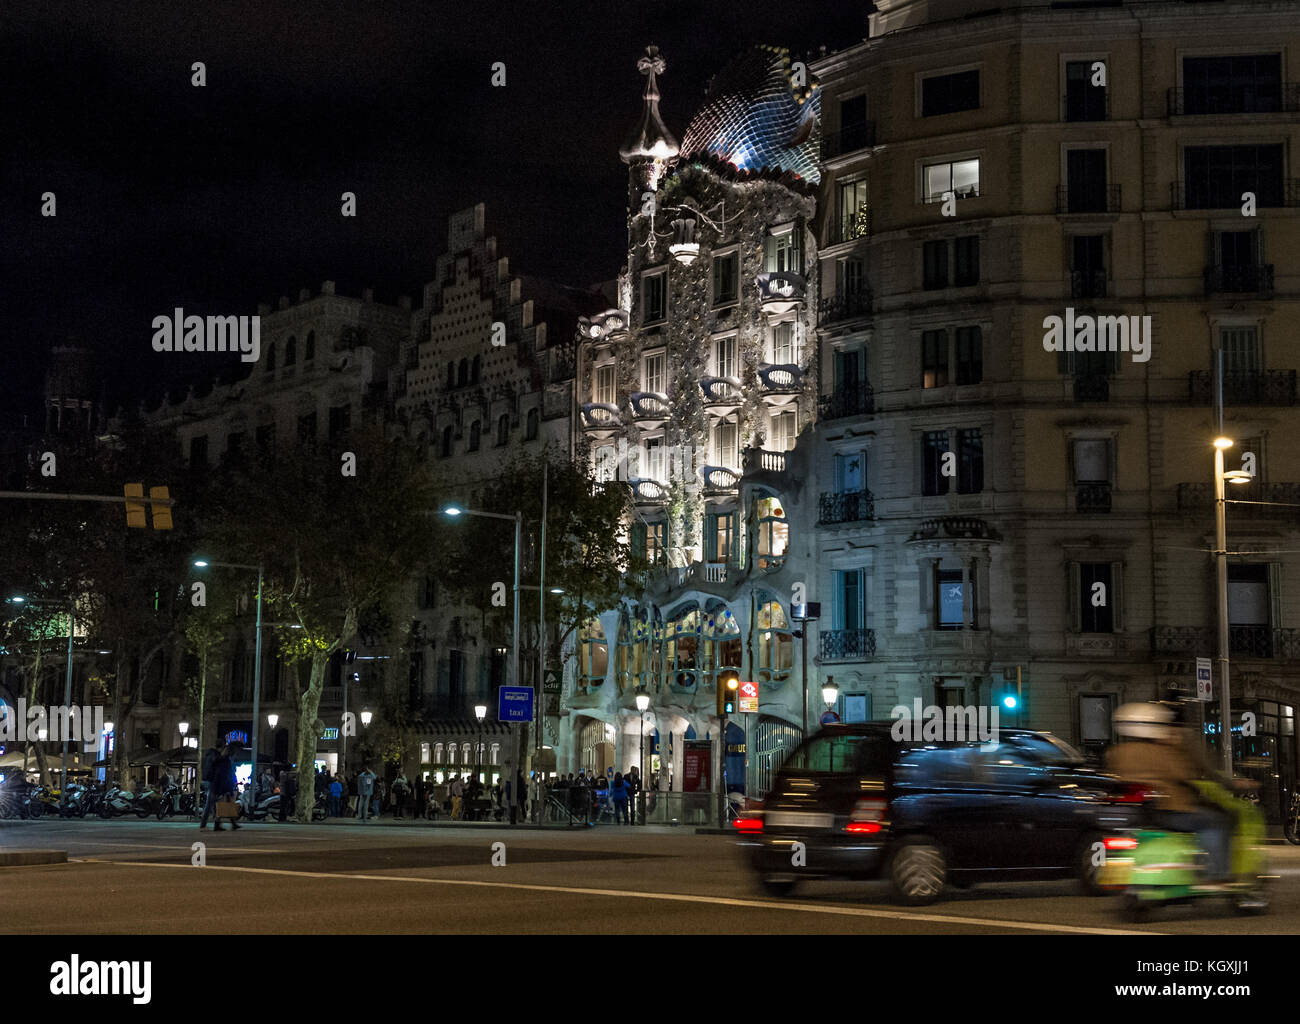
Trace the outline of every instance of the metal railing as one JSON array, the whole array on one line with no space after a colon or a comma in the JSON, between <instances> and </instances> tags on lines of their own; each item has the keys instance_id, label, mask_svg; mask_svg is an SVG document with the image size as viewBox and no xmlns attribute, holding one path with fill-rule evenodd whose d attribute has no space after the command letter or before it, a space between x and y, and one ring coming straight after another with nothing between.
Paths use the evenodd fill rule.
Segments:
<instances>
[{"instance_id":1,"label":"metal railing","mask_svg":"<svg viewBox=\"0 0 1300 1024\"><path fill-rule=\"evenodd\" d=\"M1057 214L1092 213L1120 213L1122 198L1122 187L1118 184L1090 184L1088 185L1059 185L1057 189Z\"/></svg>"},{"instance_id":2,"label":"metal railing","mask_svg":"<svg viewBox=\"0 0 1300 1024\"><path fill-rule=\"evenodd\" d=\"M1186 185L1181 181L1171 182L1171 209L1176 210L1199 210L1240 209L1242 203L1241 196L1244 190L1253 192L1257 208L1300 207L1300 179L1291 178L1256 182L1253 188L1241 187L1226 179L1207 180Z\"/></svg>"},{"instance_id":3,"label":"metal railing","mask_svg":"<svg viewBox=\"0 0 1300 1024\"><path fill-rule=\"evenodd\" d=\"M1300 659L1300 628L1277 628L1266 625L1229 625L1229 653L1230 657L1266 659ZM1211 627L1160 626L1153 629L1152 644L1155 653L1212 654L1216 646L1215 632Z\"/></svg>"},{"instance_id":4,"label":"metal railing","mask_svg":"<svg viewBox=\"0 0 1300 1024\"><path fill-rule=\"evenodd\" d=\"M1092 373L1074 377L1074 401L1079 402L1094 402L1109 401L1109 377L1103 374Z\"/></svg>"},{"instance_id":5,"label":"metal railing","mask_svg":"<svg viewBox=\"0 0 1300 1024\"><path fill-rule=\"evenodd\" d=\"M1204 273L1205 289L1207 295L1226 293L1248 293L1263 296L1271 295L1274 287L1274 264L1248 264L1246 265L1214 265L1205 267Z\"/></svg>"},{"instance_id":6,"label":"metal railing","mask_svg":"<svg viewBox=\"0 0 1300 1024\"><path fill-rule=\"evenodd\" d=\"M1080 299L1103 298L1107 296L1108 290L1107 272L1103 270L1072 270L1070 274L1072 298Z\"/></svg>"},{"instance_id":7,"label":"metal railing","mask_svg":"<svg viewBox=\"0 0 1300 1024\"><path fill-rule=\"evenodd\" d=\"M839 132L822 136L821 145L821 156L823 160L829 159L874 146L876 142L876 127L874 121L867 121L843 129Z\"/></svg>"},{"instance_id":8,"label":"metal railing","mask_svg":"<svg viewBox=\"0 0 1300 1024\"><path fill-rule=\"evenodd\" d=\"M1076 485L1076 512L1081 513L1091 514L1102 513L1110 513L1112 505L1112 485L1108 482L1089 482Z\"/></svg>"},{"instance_id":9,"label":"metal railing","mask_svg":"<svg viewBox=\"0 0 1300 1024\"><path fill-rule=\"evenodd\" d=\"M1247 87L1193 87L1169 88L1167 96L1167 113L1169 117L1203 115L1276 113L1300 111L1300 83L1266 81Z\"/></svg>"},{"instance_id":10,"label":"metal railing","mask_svg":"<svg viewBox=\"0 0 1300 1024\"><path fill-rule=\"evenodd\" d=\"M874 520L874 497L868 489L850 492L823 492L819 499L819 517L817 525L829 525L841 523Z\"/></svg>"},{"instance_id":11,"label":"metal railing","mask_svg":"<svg viewBox=\"0 0 1300 1024\"><path fill-rule=\"evenodd\" d=\"M818 306L819 323L828 324L859 316L870 316L872 304L872 291L868 288L862 288L857 290L838 293L821 299Z\"/></svg>"},{"instance_id":12,"label":"metal railing","mask_svg":"<svg viewBox=\"0 0 1300 1024\"><path fill-rule=\"evenodd\" d=\"M1296 404L1297 391L1296 384L1297 372L1293 370L1267 370L1232 372L1223 374L1223 399L1225 403L1234 405L1289 406ZM1215 396L1215 375L1209 371L1189 371L1189 400L1197 404L1212 404Z\"/></svg>"},{"instance_id":13,"label":"metal railing","mask_svg":"<svg viewBox=\"0 0 1300 1024\"><path fill-rule=\"evenodd\" d=\"M848 630L827 630L819 633L819 653L822 661L858 661L873 658L876 652L876 639L873 629L852 629Z\"/></svg>"},{"instance_id":14,"label":"metal railing","mask_svg":"<svg viewBox=\"0 0 1300 1024\"><path fill-rule=\"evenodd\" d=\"M845 383L838 386L831 394L821 396L819 400L819 416L824 419L835 419L858 415L871 415L874 411L874 396L872 386L864 380L851 384Z\"/></svg>"},{"instance_id":15,"label":"metal railing","mask_svg":"<svg viewBox=\"0 0 1300 1024\"><path fill-rule=\"evenodd\" d=\"M1252 481L1245 484L1230 485L1224 494L1228 500L1227 513L1231 518L1284 519L1295 520L1300 512L1295 506L1300 505L1300 483L1289 482L1267 483ZM1207 482L1185 482L1177 484L1176 493L1177 510L1181 513L1205 513L1214 508L1214 486Z\"/></svg>"}]
</instances>

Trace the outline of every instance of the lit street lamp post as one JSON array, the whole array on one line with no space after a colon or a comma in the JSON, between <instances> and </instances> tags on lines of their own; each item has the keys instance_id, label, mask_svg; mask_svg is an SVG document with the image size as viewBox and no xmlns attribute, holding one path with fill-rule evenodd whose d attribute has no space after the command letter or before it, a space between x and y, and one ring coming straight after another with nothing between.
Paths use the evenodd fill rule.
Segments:
<instances>
[{"instance_id":1,"label":"lit street lamp post","mask_svg":"<svg viewBox=\"0 0 1300 1024\"><path fill-rule=\"evenodd\" d=\"M1220 684L1220 738L1225 773L1231 778L1233 771L1233 758L1230 707L1229 656L1230 638L1228 609L1225 482L1248 483L1252 475L1241 470L1224 472L1224 451L1235 443L1222 435L1214 440L1215 454L1216 583L1217 587L1217 642Z\"/></svg>"},{"instance_id":2,"label":"lit street lamp post","mask_svg":"<svg viewBox=\"0 0 1300 1024\"><path fill-rule=\"evenodd\" d=\"M260 689L262 662L262 613L263 567L233 563L215 562L198 559L193 563L196 568L216 567L239 569L258 572L256 600L257 604L256 619L254 683L252 721L250 782L255 784L257 778Z\"/></svg>"},{"instance_id":3,"label":"lit street lamp post","mask_svg":"<svg viewBox=\"0 0 1300 1024\"><path fill-rule=\"evenodd\" d=\"M639 817L641 825L645 826L645 802L644 791L646 774L645 774L644 751L645 727L645 713L648 709L650 702L650 696L643 692L638 692L635 698L636 705L639 713L640 735L640 743L638 767L640 790L637 795L639 804Z\"/></svg>"}]
</instances>

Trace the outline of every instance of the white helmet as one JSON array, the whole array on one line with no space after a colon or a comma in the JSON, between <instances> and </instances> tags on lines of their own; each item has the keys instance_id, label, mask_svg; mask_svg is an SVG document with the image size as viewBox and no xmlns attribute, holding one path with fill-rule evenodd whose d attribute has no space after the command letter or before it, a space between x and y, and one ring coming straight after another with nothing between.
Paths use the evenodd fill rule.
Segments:
<instances>
[{"instance_id":1,"label":"white helmet","mask_svg":"<svg viewBox=\"0 0 1300 1024\"><path fill-rule=\"evenodd\" d=\"M1117 732L1123 736L1139 738L1158 739L1168 737L1174 715L1168 707L1159 704L1147 702L1135 702L1122 705L1115 710L1113 719Z\"/></svg>"}]
</instances>

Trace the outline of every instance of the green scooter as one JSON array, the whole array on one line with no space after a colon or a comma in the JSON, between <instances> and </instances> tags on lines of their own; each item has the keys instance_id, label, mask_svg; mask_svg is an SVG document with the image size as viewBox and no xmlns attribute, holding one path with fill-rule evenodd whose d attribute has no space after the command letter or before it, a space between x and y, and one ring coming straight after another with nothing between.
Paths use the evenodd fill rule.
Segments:
<instances>
[{"instance_id":1,"label":"green scooter","mask_svg":"<svg viewBox=\"0 0 1300 1024\"><path fill-rule=\"evenodd\" d=\"M1121 890L1123 916L1132 921L1146 920L1160 907L1189 903L1206 898L1229 899L1240 914L1263 914L1270 907L1265 889L1267 861L1264 851L1265 823L1263 815L1252 802L1236 798L1212 782L1192 781L1202 798L1232 813L1235 825L1231 849L1232 883L1211 885L1205 878L1205 855L1195 834L1142 827L1131 834L1105 838L1105 860L1097 879L1107 889Z\"/></svg>"}]
</instances>

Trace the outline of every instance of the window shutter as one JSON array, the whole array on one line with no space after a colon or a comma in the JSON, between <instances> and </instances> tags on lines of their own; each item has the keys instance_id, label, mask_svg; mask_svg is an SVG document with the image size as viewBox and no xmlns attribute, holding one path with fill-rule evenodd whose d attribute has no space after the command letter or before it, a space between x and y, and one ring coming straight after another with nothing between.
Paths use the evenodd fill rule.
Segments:
<instances>
[{"instance_id":1,"label":"window shutter","mask_svg":"<svg viewBox=\"0 0 1300 1024\"><path fill-rule=\"evenodd\" d=\"M1269 623L1271 628L1277 628L1281 621L1281 562L1270 562L1267 566L1267 572L1269 607L1270 618Z\"/></svg>"},{"instance_id":2,"label":"window shutter","mask_svg":"<svg viewBox=\"0 0 1300 1024\"><path fill-rule=\"evenodd\" d=\"M1112 617L1112 629L1115 634L1123 631L1122 619L1123 611L1123 562L1113 562L1111 566L1111 591L1108 596L1111 603Z\"/></svg>"}]
</instances>

